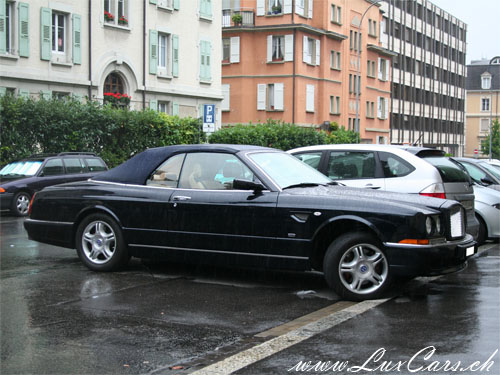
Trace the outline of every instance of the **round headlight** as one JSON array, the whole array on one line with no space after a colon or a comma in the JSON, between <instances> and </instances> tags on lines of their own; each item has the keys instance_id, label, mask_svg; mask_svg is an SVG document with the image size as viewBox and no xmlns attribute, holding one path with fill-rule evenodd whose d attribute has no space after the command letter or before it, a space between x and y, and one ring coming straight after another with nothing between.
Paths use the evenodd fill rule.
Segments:
<instances>
[{"instance_id":1,"label":"round headlight","mask_svg":"<svg viewBox=\"0 0 500 375\"><path fill-rule=\"evenodd\" d=\"M435 223L436 231L437 233L441 233L441 226L440 219L439 217L435 217Z\"/></svg>"},{"instance_id":2,"label":"round headlight","mask_svg":"<svg viewBox=\"0 0 500 375\"><path fill-rule=\"evenodd\" d=\"M426 231L427 235L430 235L432 233L433 225L433 219L432 221L431 217L427 217L425 224L426 224Z\"/></svg>"}]
</instances>

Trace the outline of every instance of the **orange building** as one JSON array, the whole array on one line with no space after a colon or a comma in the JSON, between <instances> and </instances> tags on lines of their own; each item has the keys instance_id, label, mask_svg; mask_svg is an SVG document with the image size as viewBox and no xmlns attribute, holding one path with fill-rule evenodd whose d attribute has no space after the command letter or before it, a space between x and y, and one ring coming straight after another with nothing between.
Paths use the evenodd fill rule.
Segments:
<instances>
[{"instance_id":1,"label":"orange building","mask_svg":"<svg viewBox=\"0 0 500 375\"><path fill-rule=\"evenodd\" d=\"M382 16L377 3L367 0L227 0L223 2L222 31L223 54L222 67L222 87L224 98L222 105L222 124L265 122L268 118L307 126L319 126L334 122L348 129L357 130L355 118L359 118L359 130L363 143L388 143L389 136L390 80L390 61L393 53L381 47L379 35ZM359 114L356 110L357 89L359 89ZM359 70L359 80L357 79L359 46L361 46ZM361 21L361 37L359 31Z\"/></svg>"}]
</instances>

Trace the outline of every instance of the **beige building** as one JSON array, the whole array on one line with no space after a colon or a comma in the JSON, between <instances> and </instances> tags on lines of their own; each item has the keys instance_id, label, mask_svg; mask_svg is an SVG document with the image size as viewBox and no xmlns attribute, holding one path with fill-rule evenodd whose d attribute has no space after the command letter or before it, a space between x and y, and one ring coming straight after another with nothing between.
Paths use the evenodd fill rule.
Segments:
<instances>
[{"instance_id":1,"label":"beige building","mask_svg":"<svg viewBox=\"0 0 500 375\"><path fill-rule=\"evenodd\" d=\"M85 1L63 0L37 0L23 1L0 0L0 93L9 91L16 95L36 97L61 97L72 95L79 98L88 97L102 101L106 92L131 95L131 109L151 108L171 114L196 117L200 115L204 104L216 104L217 121L220 125L221 81L221 5L219 1L203 0L182 1L178 0L91 0Z\"/></svg>"},{"instance_id":2,"label":"beige building","mask_svg":"<svg viewBox=\"0 0 500 375\"><path fill-rule=\"evenodd\" d=\"M500 116L500 55L489 60L472 61L467 67L466 120L466 135L465 156L470 157L488 157L488 154L481 153L481 142L489 134L492 121L499 120Z\"/></svg>"}]
</instances>

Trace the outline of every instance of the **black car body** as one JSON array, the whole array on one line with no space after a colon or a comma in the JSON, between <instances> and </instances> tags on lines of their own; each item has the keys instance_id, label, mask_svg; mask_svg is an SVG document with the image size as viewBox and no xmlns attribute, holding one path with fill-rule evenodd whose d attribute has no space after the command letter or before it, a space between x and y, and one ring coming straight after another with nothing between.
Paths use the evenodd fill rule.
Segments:
<instances>
[{"instance_id":1,"label":"black car body","mask_svg":"<svg viewBox=\"0 0 500 375\"><path fill-rule=\"evenodd\" d=\"M251 146L215 145L186 145L151 149L139 154L123 164L88 181L47 188L37 194L32 202L30 218L24 224L31 240L77 249L80 258L88 268L98 271L109 271L125 265L130 256L145 257L162 257L179 261L220 262L230 265L257 266L323 271L328 284L344 297L357 300L378 297L389 284L392 276L434 275L459 270L465 266L467 258L474 253L474 240L465 231L466 214L463 207L454 201L345 187L337 185L323 175L286 153L273 149Z\"/></svg>"},{"instance_id":2,"label":"black car body","mask_svg":"<svg viewBox=\"0 0 500 375\"><path fill-rule=\"evenodd\" d=\"M34 193L48 186L64 183L86 180L108 169L104 161L93 153L66 152L57 154L41 154L33 155L28 158L9 163L0 170L0 210L9 209L14 215L21 216L26 216L28 212L29 203Z\"/></svg>"}]
</instances>

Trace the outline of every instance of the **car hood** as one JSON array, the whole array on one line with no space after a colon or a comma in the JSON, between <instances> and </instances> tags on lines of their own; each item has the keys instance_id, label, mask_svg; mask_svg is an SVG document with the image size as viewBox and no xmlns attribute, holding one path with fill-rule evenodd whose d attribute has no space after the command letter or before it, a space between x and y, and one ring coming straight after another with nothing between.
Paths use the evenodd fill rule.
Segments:
<instances>
[{"instance_id":1,"label":"car hood","mask_svg":"<svg viewBox=\"0 0 500 375\"><path fill-rule=\"evenodd\" d=\"M291 195L302 195L311 197L326 198L330 197L341 202L346 202L347 205L354 205L364 207L396 206L404 211L426 211L431 214L440 209L444 205L450 205L452 201L413 194L399 193L352 187L342 186L318 186L314 187L305 187L289 189L284 191ZM326 199L325 204L329 203Z\"/></svg>"},{"instance_id":2,"label":"car hood","mask_svg":"<svg viewBox=\"0 0 500 375\"><path fill-rule=\"evenodd\" d=\"M4 184L10 182L28 178L32 176L19 175L2 175L4 176L0 176L0 184Z\"/></svg>"}]
</instances>

